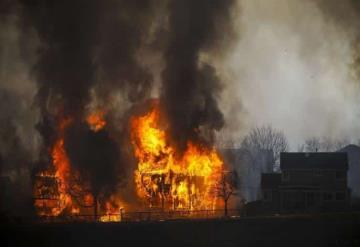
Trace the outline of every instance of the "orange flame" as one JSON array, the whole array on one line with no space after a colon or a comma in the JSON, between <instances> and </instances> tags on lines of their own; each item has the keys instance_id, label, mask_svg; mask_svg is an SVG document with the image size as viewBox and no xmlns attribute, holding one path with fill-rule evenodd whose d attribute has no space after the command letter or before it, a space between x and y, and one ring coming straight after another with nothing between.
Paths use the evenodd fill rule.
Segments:
<instances>
[{"instance_id":1,"label":"orange flame","mask_svg":"<svg viewBox=\"0 0 360 247\"><path fill-rule=\"evenodd\" d=\"M65 118L60 121L57 131L58 137L50 151L52 166L47 170L39 173L35 182L34 192L35 196L35 205L38 215L43 216L58 216L61 214L80 215L84 209L78 204L79 198L76 200L70 191L82 191L82 195L77 195L83 203L82 207L90 208L94 203L93 196L84 188L88 188L87 181L82 181L82 183L73 179L80 175L72 167L64 146L64 137L66 129L70 126L73 121L71 118ZM105 203L105 216L100 217L101 221L120 221L120 202L115 198L111 198L111 201ZM86 120L92 130L96 132L105 126L106 122L103 118L104 113L99 111L91 114L89 116Z\"/></svg>"},{"instance_id":2,"label":"orange flame","mask_svg":"<svg viewBox=\"0 0 360 247\"><path fill-rule=\"evenodd\" d=\"M185 153L179 158L175 157L176 149L167 142L165 130L161 129L159 123L160 115L160 111L157 103L155 103L153 109L148 113L143 116L133 117L131 121L131 138L134 149L135 156L138 161L138 166L135 172L135 181L138 195L142 198L148 200L150 207L156 206L161 204L161 208L179 209L183 208L190 209L213 209L216 205L216 199L211 195L210 191L220 176L223 163L215 148L210 148L193 143L189 141Z\"/></svg>"},{"instance_id":3,"label":"orange flame","mask_svg":"<svg viewBox=\"0 0 360 247\"><path fill-rule=\"evenodd\" d=\"M123 210L122 206L121 208L122 202L116 196L112 196L109 200L105 202L104 209L105 213L104 215L100 217L100 221L105 222L112 222L121 221L121 213Z\"/></svg>"},{"instance_id":4,"label":"orange flame","mask_svg":"<svg viewBox=\"0 0 360 247\"><path fill-rule=\"evenodd\" d=\"M58 133L59 137L56 141L51 150L51 160L53 167L47 171L43 172L38 175L38 180L34 183L40 187L40 191L35 191L35 193L40 195L40 200L35 200L35 205L39 215L48 216L59 216L66 208L73 212L77 212L78 208L73 208L72 198L68 193L69 178L70 170L70 163L64 147L64 130L71 124L72 120L71 118L65 118L58 124Z\"/></svg>"},{"instance_id":5,"label":"orange flame","mask_svg":"<svg viewBox=\"0 0 360 247\"><path fill-rule=\"evenodd\" d=\"M102 111L97 111L90 114L89 115L86 120L91 129L96 132L102 129L103 129L106 124L106 122L104 119L104 114L106 114Z\"/></svg>"}]
</instances>

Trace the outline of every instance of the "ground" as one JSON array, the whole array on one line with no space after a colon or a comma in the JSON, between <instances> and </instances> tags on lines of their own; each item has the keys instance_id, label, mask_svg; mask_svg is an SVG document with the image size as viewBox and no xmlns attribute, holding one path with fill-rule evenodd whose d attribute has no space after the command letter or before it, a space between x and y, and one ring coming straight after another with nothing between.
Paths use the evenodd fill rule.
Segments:
<instances>
[{"instance_id":1,"label":"ground","mask_svg":"<svg viewBox=\"0 0 360 247\"><path fill-rule=\"evenodd\" d=\"M303 246L360 246L360 213L339 213L337 214L309 215L305 216L282 216L229 219L209 220L195 220L189 221L179 220L156 222L110 223L82 223L32 224L28 223L6 224L0 224L1 238L0 247L2 242L6 246L125 246L215 246L219 247L234 246L274 246L279 247L284 246L288 247Z\"/></svg>"}]
</instances>

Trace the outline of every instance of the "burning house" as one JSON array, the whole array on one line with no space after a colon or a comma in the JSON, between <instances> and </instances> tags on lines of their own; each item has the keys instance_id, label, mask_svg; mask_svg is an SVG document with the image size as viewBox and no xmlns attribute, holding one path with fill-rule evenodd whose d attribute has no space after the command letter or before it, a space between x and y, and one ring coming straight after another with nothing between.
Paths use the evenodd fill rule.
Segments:
<instances>
[{"instance_id":1,"label":"burning house","mask_svg":"<svg viewBox=\"0 0 360 247\"><path fill-rule=\"evenodd\" d=\"M26 39L18 42L35 52L31 60L31 79L34 85L33 99L36 146L28 169L32 179L32 195L34 210L39 217L88 219L95 220L120 220L120 210L127 211L145 210L178 211L213 210L222 208L221 201L213 192L226 164L215 146L215 132L224 127L224 118L218 103L222 87L222 79L211 59L212 54L220 57L235 34L231 23L234 0L209 1L155 1L151 0L131 1L16 1L14 10L20 30L34 38L30 43ZM224 33L230 35L224 40ZM19 39L26 37L19 34ZM183 16L187 16L185 23Z\"/></svg>"},{"instance_id":2,"label":"burning house","mask_svg":"<svg viewBox=\"0 0 360 247\"><path fill-rule=\"evenodd\" d=\"M134 155L137 160L137 167L133 175L137 195L142 203L142 208L165 210L198 210L202 209L213 210L218 206L218 199L211 191L219 179L223 170L223 161L215 149L207 146L189 142L186 149L181 156L177 154L175 147L170 145L166 138L167 133L160 127L161 114L158 100L152 100L150 110L143 115L134 116L130 119L131 139ZM93 215L96 219L100 214L105 221L113 214L115 216L110 220L119 220L121 204L121 199L112 196L101 205L101 198L92 191L87 180L83 181L76 169L71 167L71 163L64 145L64 130L71 124L71 120L61 122L59 129L59 139L55 143L51 152L51 158L52 166L36 174L34 188L35 205L39 216L58 216L65 215L76 216L91 215L94 209ZM92 115L86 119L92 133L96 133L105 127L105 120L99 115ZM97 212L100 205L103 212Z\"/></svg>"},{"instance_id":3,"label":"burning house","mask_svg":"<svg viewBox=\"0 0 360 247\"><path fill-rule=\"evenodd\" d=\"M160 128L160 114L158 102L154 102L151 111L144 116L133 118L131 122L132 130L132 141L138 161L138 166L135 172L135 177L138 195L142 198L148 200L149 207L158 207L170 209L215 209L216 199L211 194L211 190L221 174L223 162L215 149L195 144L189 141L185 150L182 156L177 157L175 148L167 143L165 131Z\"/></svg>"},{"instance_id":4,"label":"burning house","mask_svg":"<svg viewBox=\"0 0 360 247\"><path fill-rule=\"evenodd\" d=\"M46 167L35 174L34 183L34 195L35 205L38 215L43 216L72 216L81 214L84 215L93 215L97 219L99 214L98 211L100 205L102 209L102 214L105 214L105 218L109 218L109 214L114 214L118 215L120 207L118 200L108 197L109 198L101 203L100 193L104 193L93 188L91 178L87 177L92 170L88 171L87 176L81 175L80 169L73 165L65 145L66 136L66 132L73 122L69 117L61 120L57 130L56 140L49 152L51 165ZM105 126L105 121L102 117L102 113L95 113L89 115L86 120L88 127L88 132L92 135L98 135L100 130ZM98 147L95 154L100 156L102 163L106 163L107 159L102 154L102 147ZM88 163L95 162L100 165L99 159L86 153L92 160ZM112 155L110 152L105 154Z\"/></svg>"}]
</instances>

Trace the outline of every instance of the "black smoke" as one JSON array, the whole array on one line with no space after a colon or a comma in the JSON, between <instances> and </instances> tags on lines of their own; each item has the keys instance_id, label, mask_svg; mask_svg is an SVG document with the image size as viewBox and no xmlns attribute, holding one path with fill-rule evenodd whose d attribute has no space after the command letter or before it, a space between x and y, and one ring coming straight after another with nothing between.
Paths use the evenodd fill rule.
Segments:
<instances>
[{"instance_id":1,"label":"black smoke","mask_svg":"<svg viewBox=\"0 0 360 247\"><path fill-rule=\"evenodd\" d=\"M81 114L89 99L89 90L94 83L95 67L93 60L93 51L96 45L96 33L94 30L98 20L97 6L96 1L49 1L35 0L35 1L23 1L23 18L24 29L31 28L35 29L40 40L40 45L38 49L38 58L36 64L33 69L33 74L38 85L37 102L42 112L46 112L53 99L57 99L56 104L62 107L65 114L73 115L77 115Z\"/></svg>"},{"instance_id":2,"label":"black smoke","mask_svg":"<svg viewBox=\"0 0 360 247\"><path fill-rule=\"evenodd\" d=\"M99 31L98 46L96 50L95 61L99 69L98 74L102 81L102 84L99 88L101 100L108 100L108 96L111 91L115 89L120 89L125 98L132 103L141 101L148 97L152 86L153 79L151 74L148 69L141 65L136 57L138 50L143 44L151 25L157 1L152 0L116 1L101 1L102 15Z\"/></svg>"},{"instance_id":3,"label":"black smoke","mask_svg":"<svg viewBox=\"0 0 360 247\"><path fill-rule=\"evenodd\" d=\"M151 90L152 76L136 59L136 52L145 36L150 25L153 5L151 0L131 1L98 1L94 0L86 1L53 1L36 0L32 1L22 1L22 27L23 33L33 28L41 41L38 50L38 58L33 70L33 74L38 85L38 90L36 100L44 118L47 118L41 122L48 123L48 112L60 111L63 116L69 115L80 119L84 117L84 111L90 100L90 91L95 88L100 92L102 102L109 104L107 96L117 90L126 96L128 100L133 101L143 100Z\"/></svg>"},{"instance_id":4,"label":"black smoke","mask_svg":"<svg viewBox=\"0 0 360 247\"><path fill-rule=\"evenodd\" d=\"M170 137L182 151L184 149L188 140L199 141L211 141L211 135L213 130L218 130L224 125L224 119L217 103L222 86L221 82L214 67L206 62L202 62L200 58L202 52L206 52L224 49L221 45L226 38L231 32L231 12L234 0L216 0L214 1L202 0L197 1L186 0L182 1L171 1L169 4L169 12L168 43L164 53L165 68L162 74L162 80L161 103L165 110L166 115L169 120L170 132ZM200 134L199 128L204 128L208 134L205 139Z\"/></svg>"},{"instance_id":5,"label":"black smoke","mask_svg":"<svg viewBox=\"0 0 360 247\"><path fill-rule=\"evenodd\" d=\"M111 127L116 125L108 122L105 129L95 132L90 129L85 122L92 101L94 92L97 96L97 107L108 109L112 107L111 95L118 91L124 99L131 104L141 101L148 97L152 86L152 74L137 60L137 52L140 48L149 30L155 5L153 0L137 0L133 1L119 0L109 0L105 1L93 0L66 0L62 1L52 0L19 1L20 26L23 34L35 32L38 39L36 62L32 69L32 74L37 84L37 91L35 102L41 113L40 120L36 127L42 137L43 143L43 150L41 159L47 160L49 164L51 159L49 151L59 137L59 124L65 117L73 120L65 132L65 147L73 168L81 174L81 178L85 183L89 183L93 195L107 197L112 193L123 178L127 158L122 156L119 143L110 136L123 137L122 130L116 130ZM27 49L27 35L23 35L20 44L23 50ZM108 120L113 118L106 116ZM110 109L107 114L111 113Z\"/></svg>"},{"instance_id":6,"label":"black smoke","mask_svg":"<svg viewBox=\"0 0 360 247\"><path fill-rule=\"evenodd\" d=\"M42 118L38 127L45 140L51 139L51 130L57 130L48 126L53 124L52 115L69 116L79 123L84 120L87 108L90 103L91 90L98 90L103 104L112 104L107 101L108 95L118 90L132 103L146 98L151 88L152 76L136 59L136 53L151 23L150 19L153 5L150 0L134 1L99 1L95 0L61 1L33 0L35 1L22 1L22 30L34 29L39 38L38 58L33 70L33 74L38 86L36 102L41 110ZM45 143L47 147L50 143Z\"/></svg>"},{"instance_id":7,"label":"black smoke","mask_svg":"<svg viewBox=\"0 0 360 247\"><path fill-rule=\"evenodd\" d=\"M76 124L67 129L64 141L65 145L65 149L69 157L71 165L82 175L82 179L88 183L89 183L90 191L94 197L100 200L99 196L106 199L117 190L118 181L125 172L121 169L125 166L120 165L119 147L117 142L110 136L108 131L104 129L95 132L88 127L84 122L83 124Z\"/></svg>"},{"instance_id":8,"label":"black smoke","mask_svg":"<svg viewBox=\"0 0 360 247\"><path fill-rule=\"evenodd\" d=\"M22 30L35 29L40 41L38 52L38 59L33 71L38 87L37 102L44 113L53 103L57 107L61 106L64 114L82 116L85 108L89 103L91 89L96 88L101 96L107 100L107 96L115 90L119 90L132 102L142 99L148 95L152 82L152 75L136 60L136 52L139 48L150 26L154 5L151 0L123 1L107 0L109 1L87 0L69 1L71 0L57 1L35 0L22 2Z\"/></svg>"}]
</instances>

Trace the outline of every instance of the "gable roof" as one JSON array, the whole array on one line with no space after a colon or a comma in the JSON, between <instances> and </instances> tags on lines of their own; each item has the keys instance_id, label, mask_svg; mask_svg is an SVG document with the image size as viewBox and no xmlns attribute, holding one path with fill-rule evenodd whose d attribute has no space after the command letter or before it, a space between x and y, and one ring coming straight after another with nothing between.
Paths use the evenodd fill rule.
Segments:
<instances>
[{"instance_id":1,"label":"gable roof","mask_svg":"<svg viewBox=\"0 0 360 247\"><path fill-rule=\"evenodd\" d=\"M283 169L341 169L348 170L348 158L347 153L343 152L313 152L309 153L299 152L285 152L280 154L280 168Z\"/></svg>"},{"instance_id":2,"label":"gable roof","mask_svg":"<svg viewBox=\"0 0 360 247\"><path fill-rule=\"evenodd\" d=\"M337 151L339 152L354 153L360 153L360 147L354 144L350 144L344 147Z\"/></svg>"}]
</instances>

